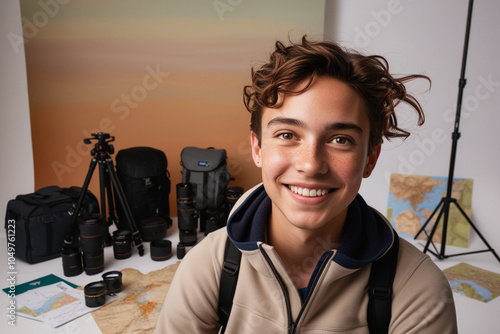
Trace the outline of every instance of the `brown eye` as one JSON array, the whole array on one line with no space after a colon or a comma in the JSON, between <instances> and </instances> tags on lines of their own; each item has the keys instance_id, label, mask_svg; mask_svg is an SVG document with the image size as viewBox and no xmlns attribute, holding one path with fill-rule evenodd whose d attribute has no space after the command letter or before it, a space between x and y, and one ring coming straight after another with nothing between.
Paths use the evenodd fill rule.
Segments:
<instances>
[{"instance_id":1,"label":"brown eye","mask_svg":"<svg viewBox=\"0 0 500 334\"><path fill-rule=\"evenodd\" d=\"M354 143L349 139L345 137L335 137L332 141L333 143L341 145L346 145Z\"/></svg>"},{"instance_id":2,"label":"brown eye","mask_svg":"<svg viewBox=\"0 0 500 334\"><path fill-rule=\"evenodd\" d=\"M293 134L289 133L283 133L278 136L278 137L285 140L292 140L296 137Z\"/></svg>"}]
</instances>

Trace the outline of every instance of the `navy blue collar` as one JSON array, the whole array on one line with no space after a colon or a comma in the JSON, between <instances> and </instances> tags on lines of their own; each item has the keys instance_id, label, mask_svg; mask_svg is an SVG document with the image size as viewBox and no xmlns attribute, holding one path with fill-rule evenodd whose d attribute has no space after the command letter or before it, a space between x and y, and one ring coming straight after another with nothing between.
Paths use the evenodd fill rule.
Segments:
<instances>
[{"instance_id":1,"label":"navy blue collar","mask_svg":"<svg viewBox=\"0 0 500 334\"><path fill-rule=\"evenodd\" d=\"M341 244L333 260L344 267L353 269L358 268L372 262L382 255L391 246L393 235L391 229L385 221L368 206L359 193L349 206L346 221L342 231ZM238 248L242 250L254 250L258 248L258 242L265 242L267 225L271 211L271 201L262 185L252 192L236 209L229 219L227 226L228 235Z\"/></svg>"}]
</instances>

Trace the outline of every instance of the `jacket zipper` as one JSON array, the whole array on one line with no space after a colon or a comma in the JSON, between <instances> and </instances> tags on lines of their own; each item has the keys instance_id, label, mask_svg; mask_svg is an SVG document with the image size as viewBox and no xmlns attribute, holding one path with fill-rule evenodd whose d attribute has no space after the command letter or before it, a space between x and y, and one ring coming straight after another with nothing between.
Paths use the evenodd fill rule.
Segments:
<instances>
[{"instance_id":1,"label":"jacket zipper","mask_svg":"<svg viewBox=\"0 0 500 334\"><path fill-rule=\"evenodd\" d=\"M332 251L328 251L330 252L329 256L324 259L318 271L315 276L311 286L303 303L300 311L294 323L298 324L309 301L311 297L312 293L315 289L317 284L318 284L319 278L324 270L327 264L331 259L334 253Z\"/></svg>"},{"instance_id":2,"label":"jacket zipper","mask_svg":"<svg viewBox=\"0 0 500 334\"><path fill-rule=\"evenodd\" d=\"M266 261L269 265L279 284L282 291L284 295L287 314L287 318L288 324L287 323L288 333L291 334L295 333L295 324L292 318L290 301L288 292L282 279L274 265L270 259L268 255L264 250L261 243L260 243L259 248L264 257Z\"/></svg>"},{"instance_id":3,"label":"jacket zipper","mask_svg":"<svg viewBox=\"0 0 500 334\"><path fill-rule=\"evenodd\" d=\"M326 266L327 262L331 259L333 252L323 261L319 270L316 275L309 291L298 315L296 320L294 321L292 317L291 307L289 295L285 285L275 266L274 265L268 255L264 250L260 243L259 248L264 257L266 261L269 265L279 284L282 291L284 295L286 308L287 312L288 330L288 334L294 334L298 323L310 299L311 294L314 290L318 282L320 276Z\"/></svg>"}]
</instances>

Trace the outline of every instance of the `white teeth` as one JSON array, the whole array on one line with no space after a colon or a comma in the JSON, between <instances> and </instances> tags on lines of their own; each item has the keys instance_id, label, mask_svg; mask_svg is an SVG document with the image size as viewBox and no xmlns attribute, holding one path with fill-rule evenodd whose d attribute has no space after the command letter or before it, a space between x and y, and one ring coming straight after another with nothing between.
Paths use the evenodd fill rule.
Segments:
<instances>
[{"instance_id":1,"label":"white teeth","mask_svg":"<svg viewBox=\"0 0 500 334\"><path fill-rule=\"evenodd\" d=\"M288 186L291 191L302 196L309 197L315 197L322 196L326 195L329 191L328 189L313 189L303 188L295 186Z\"/></svg>"}]
</instances>

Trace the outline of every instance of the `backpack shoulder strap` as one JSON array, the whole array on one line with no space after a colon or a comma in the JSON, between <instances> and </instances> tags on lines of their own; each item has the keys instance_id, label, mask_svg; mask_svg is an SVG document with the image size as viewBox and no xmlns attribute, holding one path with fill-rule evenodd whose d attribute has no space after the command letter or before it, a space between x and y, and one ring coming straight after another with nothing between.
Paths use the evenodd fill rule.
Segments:
<instances>
[{"instance_id":1,"label":"backpack shoulder strap","mask_svg":"<svg viewBox=\"0 0 500 334\"><path fill-rule=\"evenodd\" d=\"M372 263L369 281L368 325L370 334L377 334L388 333L388 330L391 318L392 287L396 270L399 247L399 237L394 230L394 240L393 244L387 253L383 257Z\"/></svg>"},{"instance_id":2,"label":"backpack shoulder strap","mask_svg":"<svg viewBox=\"0 0 500 334\"><path fill-rule=\"evenodd\" d=\"M232 303L238 278L241 256L241 252L228 237L226 241L223 266L222 267L219 294L219 299L218 312L222 330L218 333L224 333L232 307Z\"/></svg>"}]
</instances>

